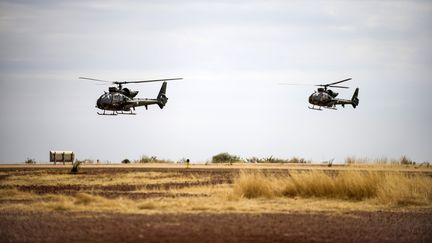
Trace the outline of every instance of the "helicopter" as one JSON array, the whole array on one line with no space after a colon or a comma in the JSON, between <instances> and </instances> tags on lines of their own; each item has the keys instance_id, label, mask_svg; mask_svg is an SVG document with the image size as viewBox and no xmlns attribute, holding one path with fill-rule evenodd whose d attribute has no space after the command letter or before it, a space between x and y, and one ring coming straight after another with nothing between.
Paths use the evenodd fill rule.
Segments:
<instances>
[{"instance_id":1,"label":"helicopter","mask_svg":"<svg viewBox=\"0 0 432 243\"><path fill-rule=\"evenodd\" d=\"M351 99L342 99L336 98L339 94L327 88L329 87L336 88L348 88L350 87L335 85L337 84L351 80L351 77L343 80L331 83L326 84L322 84L314 85L322 88L319 88L310 95L308 100L312 107L308 107L309 109L318 110L323 110L320 108L332 109L337 110L335 105L340 105L344 108L346 104L354 106L352 107L355 108L359 105L358 93L359 95L359 88L356 88L353 95ZM285 82L280 84L286 84ZM318 105L318 108L314 107ZM290 85L295 85L293 84L287 84Z\"/></svg>"},{"instance_id":2,"label":"helicopter","mask_svg":"<svg viewBox=\"0 0 432 243\"><path fill-rule=\"evenodd\" d=\"M149 105L157 104L161 110L167 104L168 98L166 95L167 83L166 81L176 80L180 80L183 78L175 78L161 79L149 80L127 81L110 81L91 78L83 77L79 77L79 79L83 79L95 81L115 84L116 86L108 88L108 92L105 91L96 101L96 108L103 110L103 113L97 112L98 115L135 115L137 114L131 110L135 111L135 107L144 106L147 110ZM130 89L122 86L122 85L133 83L147 83L149 82L163 82L159 92L157 98L153 99L141 98L135 98L139 91L134 91ZM106 113L106 110L113 112L111 113Z\"/></svg>"}]
</instances>

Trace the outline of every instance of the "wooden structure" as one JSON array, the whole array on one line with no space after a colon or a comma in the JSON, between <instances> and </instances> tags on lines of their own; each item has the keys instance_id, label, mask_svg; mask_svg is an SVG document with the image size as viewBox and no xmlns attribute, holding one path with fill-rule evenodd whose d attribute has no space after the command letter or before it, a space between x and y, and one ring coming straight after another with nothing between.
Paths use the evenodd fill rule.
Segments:
<instances>
[{"instance_id":1,"label":"wooden structure","mask_svg":"<svg viewBox=\"0 0 432 243\"><path fill-rule=\"evenodd\" d=\"M63 162L64 165L67 162L73 163L75 159L75 154L72 152L74 151L50 151L50 162L54 162L55 165L58 162Z\"/></svg>"}]
</instances>

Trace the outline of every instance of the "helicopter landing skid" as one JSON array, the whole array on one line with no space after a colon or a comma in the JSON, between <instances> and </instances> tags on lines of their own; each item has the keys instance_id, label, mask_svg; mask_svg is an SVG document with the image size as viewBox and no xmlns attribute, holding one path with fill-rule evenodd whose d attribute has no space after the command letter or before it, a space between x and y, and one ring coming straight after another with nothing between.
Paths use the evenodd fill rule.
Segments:
<instances>
[{"instance_id":1,"label":"helicopter landing skid","mask_svg":"<svg viewBox=\"0 0 432 243\"><path fill-rule=\"evenodd\" d=\"M322 111L321 107L315 108L315 106L310 107L310 106L307 107L310 109L315 110Z\"/></svg>"},{"instance_id":2,"label":"helicopter landing skid","mask_svg":"<svg viewBox=\"0 0 432 243\"><path fill-rule=\"evenodd\" d=\"M112 113L108 113L110 114L105 113L105 111L102 113L97 112L98 115L102 115L115 116L118 114L114 112Z\"/></svg>"},{"instance_id":3,"label":"helicopter landing skid","mask_svg":"<svg viewBox=\"0 0 432 243\"><path fill-rule=\"evenodd\" d=\"M114 111L111 113L105 113L105 109L103 113L101 113L97 112L98 115L106 115L110 116L123 115L136 115L136 113L131 112L129 113Z\"/></svg>"},{"instance_id":4,"label":"helicopter landing skid","mask_svg":"<svg viewBox=\"0 0 432 243\"><path fill-rule=\"evenodd\" d=\"M128 113L120 112L121 113L117 112L117 114L122 115L135 115L137 114L132 112Z\"/></svg>"}]
</instances>

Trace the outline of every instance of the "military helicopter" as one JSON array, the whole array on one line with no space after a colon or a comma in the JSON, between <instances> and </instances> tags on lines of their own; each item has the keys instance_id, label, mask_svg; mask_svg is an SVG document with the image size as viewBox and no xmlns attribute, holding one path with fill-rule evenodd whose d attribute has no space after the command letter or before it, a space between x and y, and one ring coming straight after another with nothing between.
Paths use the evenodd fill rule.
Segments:
<instances>
[{"instance_id":1,"label":"military helicopter","mask_svg":"<svg viewBox=\"0 0 432 243\"><path fill-rule=\"evenodd\" d=\"M337 110L335 105L340 105L344 108L346 104L352 105L354 109L358 106L359 102L358 96L359 88L356 89L351 99L342 99L336 98L339 94L327 88L329 87L336 88L350 88L348 87L335 85L337 84L351 80L350 78L331 83L325 84L320 84L316 85L323 88L319 88L310 95L308 100L312 107L307 107L314 110L323 110L320 108L332 109ZM282 83L280 84L295 85L293 84ZM318 105L318 108L314 107Z\"/></svg>"},{"instance_id":2,"label":"military helicopter","mask_svg":"<svg viewBox=\"0 0 432 243\"><path fill-rule=\"evenodd\" d=\"M103 113L97 112L98 115L116 115L120 114L127 115L137 115L131 110L135 110L135 107L144 106L147 110L149 105L157 104L162 110L169 98L166 95L167 81L176 80L180 80L183 78L175 78L163 79L151 80L129 81L110 81L91 78L83 77L79 77L79 79L83 79L101 82L110 83L117 85L117 87L109 87L108 92L105 91L103 95L98 98L96 103L96 107L104 111ZM123 87L123 85L133 83L147 83L150 82L163 82L160 90L158 95L156 99L139 98L135 98L139 91L135 91L128 89L130 88ZM106 110L113 112L111 113L106 113Z\"/></svg>"}]
</instances>

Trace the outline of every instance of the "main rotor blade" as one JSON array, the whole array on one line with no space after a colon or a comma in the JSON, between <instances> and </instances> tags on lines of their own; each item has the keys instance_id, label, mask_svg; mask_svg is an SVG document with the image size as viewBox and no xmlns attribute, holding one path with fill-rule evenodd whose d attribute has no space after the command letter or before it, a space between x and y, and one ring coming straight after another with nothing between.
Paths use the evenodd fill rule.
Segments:
<instances>
[{"instance_id":1,"label":"main rotor blade","mask_svg":"<svg viewBox=\"0 0 432 243\"><path fill-rule=\"evenodd\" d=\"M305 86L311 86L314 84L307 84L293 83L278 83L278 85L290 85Z\"/></svg>"},{"instance_id":2,"label":"main rotor blade","mask_svg":"<svg viewBox=\"0 0 432 243\"><path fill-rule=\"evenodd\" d=\"M176 80L181 80L184 78L170 78L166 79L162 79L148 80L129 81L116 81L112 83L119 84L123 84L134 83L138 83L155 82L167 81Z\"/></svg>"},{"instance_id":3,"label":"main rotor blade","mask_svg":"<svg viewBox=\"0 0 432 243\"><path fill-rule=\"evenodd\" d=\"M327 87L340 88L344 88L348 89L350 87L342 86L336 86L330 85Z\"/></svg>"},{"instance_id":4,"label":"main rotor blade","mask_svg":"<svg viewBox=\"0 0 432 243\"><path fill-rule=\"evenodd\" d=\"M340 83L348 81L352 79L353 78L350 78L346 79L339 81L327 84L326 85L328 86Z\"/></svg>"},{"instance_id":5,"label":"main rotor blade","mask_svg":"<svg viewBox=\"0 0 432 243\"><path fill-rule=\"evenodd\" d=\"M84 77L79 77L79 79L83 79L95 81L103 82L110 83L111 81L97 79Z\"/></svg>"},{"instance_id":6,"label":"main rotor blade","mask_svg":"<svg viewBox=\"0 0 432 243\"><path fill-rule=\"evenodd\" d=\"M314 85L320 87L325 87L326 89L326 87L341 88L350 88L346 86L340 86L325 84L326 85L320 84L318 85Z\"/></svg>"}]
</instances>

